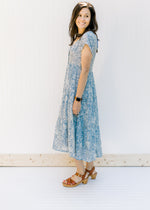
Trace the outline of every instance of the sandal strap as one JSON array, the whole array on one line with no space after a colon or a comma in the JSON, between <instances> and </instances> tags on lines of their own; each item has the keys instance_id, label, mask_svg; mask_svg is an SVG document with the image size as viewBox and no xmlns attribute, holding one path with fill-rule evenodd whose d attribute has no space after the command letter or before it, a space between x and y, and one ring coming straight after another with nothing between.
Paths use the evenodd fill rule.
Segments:
<instances>
[{"instance_id":1,"label":"sandal strap","mask_svg":"<svg viewBox=\"0 0 150 210\"><path fill-rule=\"evenodd\" d=\"M83 175L77 172L74 174L82 178L83 180L85 178L87 171L85 169L85 173Z\"/></svg>"},{"instance_id":2,"label":"sandal strap","mask_svg":"<svg viewBox=\"0 0 150 210\"><path fill-rule=\"evenodd\" d=\"M72 177L70 177L66 179L68 185L69 184L76 184L76 182L75 181L70 178ZM85 173L83 175L77 172L74 174L82 178L82 181L85 177L87 172L85 169Z\"/></svg>"},{"instance_id":3,"label":"sandal strap","mask_svg":"<svg viewBox=\"0 0 150 210\"><path fill-rule=\"evenodd\" d=\"M76 182L75 181L71 179L71 177L67 178L69 179L66 179L68 185L70 183L71 184L75 184Z\"/></svg>"},{"instance_id":4,"label":"sandal strap","mask_svg":"<svg viewBox=\"0 0 150 210\"><path fill-rule=\"evenodd\" d=\"M77 172L74 174L82 178L84 174L82 175L79 173Z\"/></svg>"},{"instance_id":5,"label":"sandal strap","mask_svg":"<svg viewBox=\"0 0 150 210\"><path fill-rule=\"evenodd\" d=\"M94 167L90 170L86 169L87 172L91 175L95 169L95 166L92 166Z\"/></svg>"}]
</instances>

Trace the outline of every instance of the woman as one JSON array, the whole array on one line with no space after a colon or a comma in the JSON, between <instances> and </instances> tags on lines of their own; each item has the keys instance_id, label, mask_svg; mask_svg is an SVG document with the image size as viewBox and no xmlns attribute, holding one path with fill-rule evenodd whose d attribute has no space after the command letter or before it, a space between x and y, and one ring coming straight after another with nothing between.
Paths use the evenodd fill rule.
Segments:
<instances>
[{"instance_id":1,"label":"woman","mask_svg":"<svg viewBox=\"0 0 150 210\"><path fill-rule=\"evenodd\" d=\"M67 179L62 182L63 186L69 187L73 187L78 185L82 183L86 184L90 175L95 180L97 173L94 166L93 161L98 157L102 157L102 153L101 144L99 124L97 99L94 78L92 68L94 61L95 55L98 50L98 40L96 32L98 28L94 6L87 2L80 2L73 8L71 20L69 26L69 31L71 39L70 49L68 55L68 62L64 82L62 101L55 129L55 134L53 144L53 149L63 152L68 152L70 156L74 158L77 168L76 173ZM83 161L86 161L86 168L84 168Z\"/></svg>"}]
</instances>

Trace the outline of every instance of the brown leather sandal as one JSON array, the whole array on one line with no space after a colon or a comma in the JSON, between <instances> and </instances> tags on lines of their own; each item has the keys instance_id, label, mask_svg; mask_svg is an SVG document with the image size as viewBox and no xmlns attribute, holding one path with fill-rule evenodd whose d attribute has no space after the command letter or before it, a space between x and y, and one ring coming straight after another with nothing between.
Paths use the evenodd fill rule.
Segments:
<instances>
[{"instance_id":1,"label":"brown leather sandal","mask_svg":"<svg viewBox=\"0 0 150 210\"><path fill-rule=\"evenodd\" d=\"M93 173L95 169L95 166L93 166L93 168L91 170L85 169L86 170L88 174L88 179L90 175L91 177L91 179L96 179L97 174L96 170L95 173Z\"/></svg>"},{"instance_id":2,"label":"brown leather sandal","mask_svg":"<svg viewBox=\"0 0 150 210\"><path fill-rule=\"evenodd\" d=\"M63 186L68 187L74 187L80 184L80 183L87 184L88 180L88 176L86 176L87 172L85 169L85 173L82 175L77 172L74 174L82 178L81 181L80 181L76 183L73 179L72 181L71 177L68 178L62 182Z\"/></svg>"}]
</instances>

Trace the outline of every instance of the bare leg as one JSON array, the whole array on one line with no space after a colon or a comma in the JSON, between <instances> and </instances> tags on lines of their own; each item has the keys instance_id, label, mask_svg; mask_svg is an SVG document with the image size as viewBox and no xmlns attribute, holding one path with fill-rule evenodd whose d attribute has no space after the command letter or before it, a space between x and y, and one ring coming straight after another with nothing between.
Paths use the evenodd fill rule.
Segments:
<instances>
[{"instance_id":1,"label":"bare leg","mask_svg":"<svg viewBox=\"0 0 150 210\"><path fill-rule=\"evenodd\" d=\"M86 162L86 167L89 171L90 170L92 169L94 165L93 161L91 162Z\"/></svg>"},{"instance_id":2,"label":"bare leg","mask_svg":"<svg viewBox=\"0 0 150 210\"><path fill-rule=\"evenodd\" d=\"M77 172L83 175L85 171L84 164L83 165L83 160L80 160L74 159L76 164L77 170ZM72 178L75 182L77 182L81 181L82 178L75 175L73 175Z\"/></svg>"},{"instance_id":3,"label":"bare leg","mask_svg":"<svg viewBox=\"0 0 150 210\"><path fill-rule=\"evenodd\" d=\"M86 169L91 170L92 169L94 165L93 161L91 162L86 162ZM96 173L95 169L92 174Z\"/></svg>"}]
</instances>

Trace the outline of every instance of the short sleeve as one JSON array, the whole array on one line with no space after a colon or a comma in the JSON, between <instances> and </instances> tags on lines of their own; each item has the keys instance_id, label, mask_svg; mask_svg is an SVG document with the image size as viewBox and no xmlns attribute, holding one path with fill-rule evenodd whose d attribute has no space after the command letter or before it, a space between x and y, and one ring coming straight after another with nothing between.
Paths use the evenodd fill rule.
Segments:
<instances>
[{"instance_id":1,"label":"short sleeve","mask_svg":"<svg viewBox=\"0 0 150 210\"><path fill-rule=\"evenodd\" d=\"M82 42L82 50L84 46L86 43L89 47L93 56L94 56L98 48L98 41L96 35L91 31L87 31L87 33L86 31L84 35L83 33Z\"/></svg>"}]
</instances>

